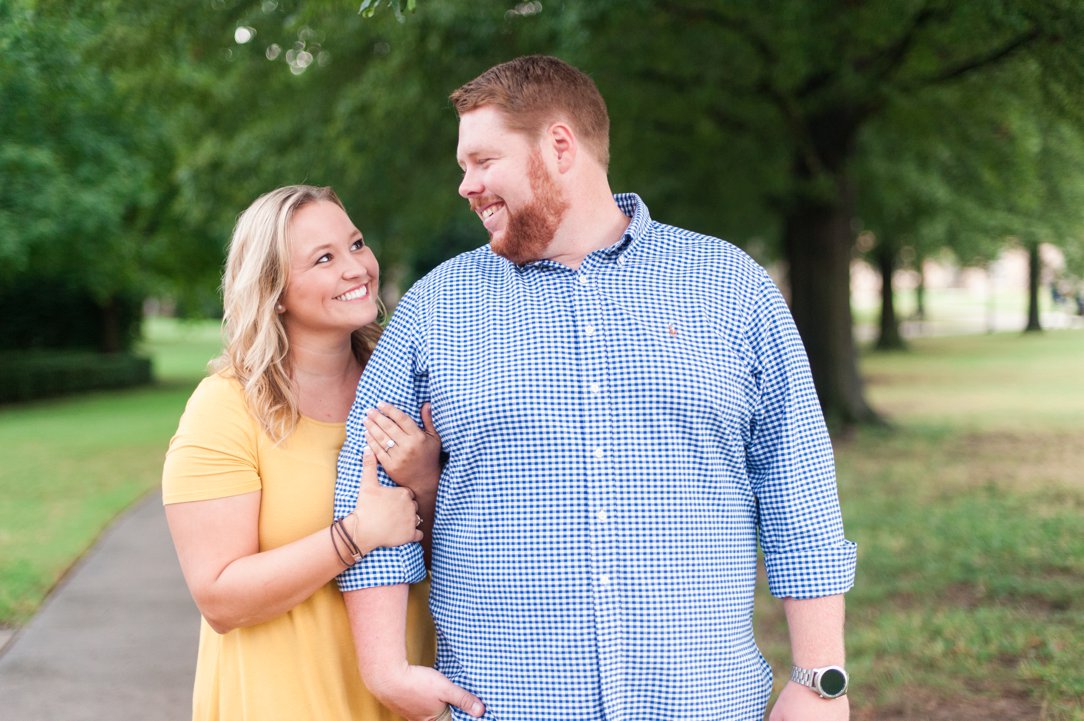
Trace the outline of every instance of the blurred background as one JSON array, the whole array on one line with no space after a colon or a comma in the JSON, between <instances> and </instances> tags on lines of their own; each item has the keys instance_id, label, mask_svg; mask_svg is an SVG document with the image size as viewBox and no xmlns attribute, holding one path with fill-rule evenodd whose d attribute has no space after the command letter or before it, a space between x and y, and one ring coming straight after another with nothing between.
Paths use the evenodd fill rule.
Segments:
<instances>
[{"instance_id":1,"label":"blurred background","mask_svg":"<svg viewBox=\"0 0 1084 721\"><path fill-rule=\"evenodd\" d=\"M610 105L612 187L641 194L656 219L728 239L769 268L789 298L836 442L847 532L860 546L859 581L848 602L855 719L1084 719L1084 481L1084 4L1070 0L778 0L594 0L587 2L484 0L202 0L187 2L0 0L0 494L0 628L14 629L27 622L55 582L117 513L157 486L163 452L189 393L218 347L219 279L226 242L238 213L267 189L300 182L334 186L378 257L388 307L418 278L446 258L486 241L457 191L456 118L446 96L494 63L527 53L556 54L592 75ZM766 598L758 618L763 648L779 673L787 666L781 611Z\"/></svg>"}]
</instances>

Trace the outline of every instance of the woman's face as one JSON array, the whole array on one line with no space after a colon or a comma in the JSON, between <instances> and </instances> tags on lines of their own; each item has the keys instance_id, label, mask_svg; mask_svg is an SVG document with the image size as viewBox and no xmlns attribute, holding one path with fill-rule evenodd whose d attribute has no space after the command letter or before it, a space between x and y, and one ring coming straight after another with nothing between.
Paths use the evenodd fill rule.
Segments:
<instances>
[{"instance_id":1,"label":"woman's face","mask_svg":"<svg viewBox=\"0 0 1084 721\"><path fill-rule=\"evenodd\" d=\"M353 224L343 209L332 201L320 200L306 204L294 213L289 228L291 241L289 279L280 303L284 307L283 320L288 334L347 334L374 321L378 313L377 303L379 266L372 252L365 244L361 233Z\"/></svg>"}]
</instances>

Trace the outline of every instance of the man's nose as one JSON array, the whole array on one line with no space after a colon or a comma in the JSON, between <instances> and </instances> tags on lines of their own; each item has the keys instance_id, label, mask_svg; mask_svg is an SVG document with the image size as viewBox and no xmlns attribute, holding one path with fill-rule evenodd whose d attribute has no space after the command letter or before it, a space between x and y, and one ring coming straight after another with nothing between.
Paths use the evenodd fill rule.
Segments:
<instances>
[{"instance_id":1,"label":"man's nose","mask_svg":"<svg viewBox=\"0 0 1084 721\"><path fill-rule=\"evenodd\" d=\"M477 178L477 174L467 171L464 175L458 189L459 195L468 200L472 195L476 195L480 193L482 189L482 184Z\"/></svg>"}]
</instances>

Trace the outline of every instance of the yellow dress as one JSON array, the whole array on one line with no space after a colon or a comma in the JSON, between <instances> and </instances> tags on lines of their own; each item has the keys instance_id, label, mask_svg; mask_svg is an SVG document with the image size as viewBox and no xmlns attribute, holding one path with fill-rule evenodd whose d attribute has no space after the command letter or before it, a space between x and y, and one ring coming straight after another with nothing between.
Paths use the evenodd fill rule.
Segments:
<instances>
[{"instance_id":1,"label":"yellow dress","mask_svg":"<svg viewBox=\"0 0 1084 721\"><path fill-rule=\"evenodd\" d=\"M264 623L219 634L202 620L193 697L193 721L297 721L316 718L322 721L390 721L398 718L369 695L360 678L343 599L333 580L286 614ZM216 374L203 380L191 397L168 449L163 474L164 504L213 499L260 490L259 549L272 549L325 528L331 523L337 456L345 437L345 424L330 424L302 417L296 430L280 446L275 446L248 411L239 382ZM427 608L427 584L417 584L411 589L408 613L408 654L412 662L431 665L435 654L435 636Z\"/></svg>"}]
</instances>

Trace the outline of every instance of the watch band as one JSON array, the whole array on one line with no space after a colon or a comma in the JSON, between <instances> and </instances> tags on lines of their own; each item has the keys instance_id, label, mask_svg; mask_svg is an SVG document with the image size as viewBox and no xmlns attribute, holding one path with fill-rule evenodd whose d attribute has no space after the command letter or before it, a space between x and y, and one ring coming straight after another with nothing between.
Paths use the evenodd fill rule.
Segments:
<instances>
[{"instance_id":1,"label":"watch band","mask_svg":"<svg viewBox=\"0 0 1084 721\"><path fill-rule=\"evenodd\" d=\"M845 695L849 684L849 676L843 668L838 666L828 666L808 669L793 665L791 672L791 680L799 684L810 688L823 698L832 699Z\"/></svg>"}]
</instances>

